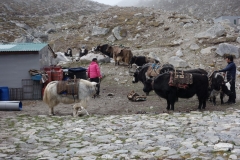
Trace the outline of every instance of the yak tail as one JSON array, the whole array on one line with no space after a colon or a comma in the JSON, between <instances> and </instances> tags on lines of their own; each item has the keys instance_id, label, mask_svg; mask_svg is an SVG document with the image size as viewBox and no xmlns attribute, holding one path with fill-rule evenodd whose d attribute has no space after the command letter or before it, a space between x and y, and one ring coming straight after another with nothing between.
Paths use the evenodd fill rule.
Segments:
<instances>
[{"instance_id":1,"label":"yak tail","mask_svg":"<svg viewBox=\"0 0 240 160\"><path fill-rule=\"evenodd\" d=\"M46 94L45 89L44 87L43 96L43 101L46 102L47 100L47 94L46 96L47 92Z\"/></svg>"},{"instance_id":2,"label":"yak tail","mask_svg":"<svg viewBox=\"0 0 240 160\"><path fill-rule=\"evenodd\" d=\"M45 87L43 93L43 100L45 103L49 102L48 97L49 97L48 94L47 87Z\"/></svg>"}]
</instances>

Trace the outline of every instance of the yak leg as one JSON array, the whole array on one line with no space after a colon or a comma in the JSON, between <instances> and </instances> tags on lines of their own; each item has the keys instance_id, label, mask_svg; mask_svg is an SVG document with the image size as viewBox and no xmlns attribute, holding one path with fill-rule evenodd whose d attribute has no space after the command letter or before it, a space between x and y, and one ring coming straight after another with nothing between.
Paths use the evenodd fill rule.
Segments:
<instances>
[{"instance_id":1,"label":"yak leg","mask_svg":"<svg viewBox=\"0 0 240 160\"><path fill-rule=\"evenodd\" d=\"M203 100L203 105L202 109L205 109L206 107L206 100Z\"/></svg>"},{"instance_id":2,"label":"yak leg","mask_svg":"<svg viewBox=\"0 0 240 160\"><path fill-rule=\"evenodd\" d=\"M49 106L49 114L50 116L54 115L54 107L53 106Z\"/></svg>"},{"instance_id":3,"label":"yak leg","mask_svg":"<svg viewBox=\"0 0 240 160\"><path fill-rule=\"evenodd\" d=\"M220 93L220 96L221 104L224 104L223 97L224 97L224 93Z\"/></svg>"},{"instance_id":4,"label":"yak leg","mask_svg":"<svg viewBox=\"0 0 240 160\"><path fill-rule=\"evenodd\" d=\"M148 90L146 91L147 86L144 82L144 85L143 92L145 92L146 96L149 96L149 94Z\"/></svg>"},{"instance_id":5,"label":"yak leg","mask_svg":"<svg viewBox=\"0 0 240 160\"><path fill-rule=\"evenodd\" d=\"M170 102L171 106L171 110L174 110L174 105L175 101L172 101Z\"/></svg>"},{"instance_id":6,"label":"yak leg","mask_svg":"<svg viewBox=\"0 0 240 160\"><path fill-rule=\"evenodd\" d=\"M199 102L198 109L199 110L201 110L202 102L198 97Z\"/></svg>"},{"instance_id":7,"label":"yak leg","mask_svg":"<svg viewBox=\"0 0 240 160\"><path fill-rule=\"evenodd\" d=\"M199 102L198 109L201 110L203 105L203 99L201 99L198 97Z\"/></svg>"},{"instance_id":8,"label":"yak leg","mask_svg":"<svg viewBox=\"0 0 240 160\"><path fill-rule=\"evenodd\" d=\"M58 105L60 103L58 101L54 100L51 101L47 103L49 107L49 114L50 116L55 115L54 111L54 107Z\"/></svg>"},{"instance_id":9,"label":"yak leg","mask_svg":"<svg viewBox=\"0 0 240 160\"><path fill-rule=\"evenodd\" d=\"M212 100L214 107L216 104L216 96L213 96Z\"/></svg>"},{"instance_id":10,"label":"yak leg","mask_svg":"<svg viewBox=\"0 0 240 160\"><path fill-rule=\"evenodd\" d=\"M210 96L209 101L212 102L212 98Z\"/></svg>"},{"instance_id":11,"label":"yak leg","mask_svg":"<svg viewBox=\"0 0 240 160\"><path fill-rule=\"evenodd\" d=\"M115 63L115 67L117 63L117 56L116 58L115 54L113 54L113 58Z\"/></svg>"},{"instance_id":12,"label":"yak leg","mask_svg":"<svg viewBox=\"0 0 240 160\"><path fill-rule=\"evenodd\" d=\"M165 109L170 110L170 102L167 98L167 108Z\"/></svg>"},{"instance_id":13,"label":"yak leg","mask_svg":"<svg viewBox=\"0 0 240 160\"><path fill-rule=\"evenodd\" d=\"M174 110L174 106L177 96L176 91L172 91L169 95L168 93L168 99L170 106L170 110Z\"/></svg>"},{"instance_id":14,"label":"yak leg","mask_svg":"<svg viewBox=\"0 0 240 160\"><path fill-rule=\"evenodd\" d=\"M117 65L121 64L120 63L121 60L122 62L122 57L121 56L117 56Z\"/></svg>"},{"instance_id":15,"label":"yak leg","mask_svg":"<svg viewBox=\"0 0 240 160\"><path fill-rule=\"evenodd\" d=\"M54 107L59 104L56 102L54 103L48 104L49 108L49 114L50 116L55 115L54 111Z\"/></svg>"}]
</instances>

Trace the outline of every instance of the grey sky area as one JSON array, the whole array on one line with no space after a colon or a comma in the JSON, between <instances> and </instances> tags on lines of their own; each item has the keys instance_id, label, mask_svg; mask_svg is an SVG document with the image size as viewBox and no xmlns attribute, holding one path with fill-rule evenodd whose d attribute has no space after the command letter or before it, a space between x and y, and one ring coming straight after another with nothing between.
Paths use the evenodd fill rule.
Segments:
<instances>
[{"instance_id":1,"label":"grey sky area","mask_svg":"<svg viewBox=\"0 0 240 160\"><path fill-rule=\"evenodd\" d=\"M122 0L91 0L94 1L105 4L110 5L115 5Z\"/></svg>"}]
</instances>

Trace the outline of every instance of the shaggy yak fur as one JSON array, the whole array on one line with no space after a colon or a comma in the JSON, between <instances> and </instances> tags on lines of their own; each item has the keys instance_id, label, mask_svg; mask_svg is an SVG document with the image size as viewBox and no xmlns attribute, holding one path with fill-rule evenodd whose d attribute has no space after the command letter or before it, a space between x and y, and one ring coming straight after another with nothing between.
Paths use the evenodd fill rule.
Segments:
<instances>
[{"instance_id":1,"label":"shaggy yak fur","mask_svg":"<svg viewBox=\"0 0 240 160\"><path fill-rule=\"evenodd\" d=\"M128 65L130 66L130 62L132 57L133 57L133 55L131 51L132 50L127 49L117 46L110 46L105 50L108 52L112 54L113 56L114 62L115 60L115 65L119 65L119 62L123 62Z\"/></svg>"},{"instance_id":2,"label":"shaggy yak fur","mask_svg":"<svg viewBox=\"0 0 240 160\"><path fill-rule=\"evenodd\" d=\"M109 45L107 44L103 44L105 45L98 45L95 50L95 51L99 51L103 53L103 54L109 56L107 57L113 58L113 57L112 53L105 51L108 49Z\"/></svg>"},{"instance_id":3,"label":"shaggy yak fur","mask_svg":"<svg viewBox=\"0 0 240 160\"><path fill-rule=\"evenodd\" d=\"M53 81L49 83L46 87L44 91L43 100L49 107L49 115L54 115L54 107L58 105L60 103L69 104L73 104L74 102L73 109L73 115L74 117L78 116L78 111L81 107L81 110L85 110L87 112L85 109L87 108L87 103L90 98L96 94L97 88L98 83L94 82L90 82L86 80L82 79L80 79L79 82L78 93L78 97L74 98L73 97L72 95L62 95L57 93L57 85L58 81Z\"/></svg>"},{"instance_id":4,"label":"shaggy yak fur","mask_svg":"<svg viewBox=\"0 0 240 160\"><path fill-rule=\"evenodd\" d=\"M174 105L178 98L189 98L193 97L196 93L199 102L198 109L205 109L206 105L206 101L208 97L208 79L207 75L195 73L191 73L192 75L192 84L188 84L186 88L180 88L176 86L173 86L169 85L170 79L171 74L167 72L159 75L156 78L148 80L145 88L145 92L149 92L153 89L157 95L167 100L167 110L174 110Z\"/></svg>"},{"instance_id":5,"label":"shaggy yak fur","mask_svg":"<svg viewBox=\"0 0 240 160\"><path fill-rule=\"evenodd\" d=\"M209 100L213 102L213 105L216 105L216 97L220 92L220 96L221 104L225 104L224 103L223 99L225 94L229 96L233 93L230 90L231 85L230 84L229 82L225 82L224 80L224 76L220 73L216 72L213 72L209 77L210 81L209 94L210 92Z\"/></svg>"}]
</instances>

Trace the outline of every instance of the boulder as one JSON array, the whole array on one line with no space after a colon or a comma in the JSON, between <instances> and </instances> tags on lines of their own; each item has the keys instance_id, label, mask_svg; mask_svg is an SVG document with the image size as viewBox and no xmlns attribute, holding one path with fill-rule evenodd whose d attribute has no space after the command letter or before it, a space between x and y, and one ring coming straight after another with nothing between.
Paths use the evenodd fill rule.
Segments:
<instances>
[{"instance_id":1,"label":"boulder","mask_svg":"<svg viewBox=\"0 0 240 160\"><path fill-rule=\"evenodd\" d=\"M106 39L111 42L117 41L116 40L116 38L112 35L111 35Z\"/></svg>"},{"instance_id":2,"label":"boulder","mask_svg":"<svg viewBox=\"0 0 240 160\"><path fill-rule=\"evenodd\" d=\"M195 35L195 38L202 39L209 38L213 38L223 36L225 33L226 35L225 27L223 26L219 23L216 24L207 30L207 31L199 33L200 34Z\"/></svg>"},{"instance_id":3,"label":"boulder","mask_svg":"<svg viewBox=\"0 0 240 160\"><path fill-rule=\"evenodd\" d=\"M240 38L239 36L236 40L239 44L240 42Z\"/></svg>"},{"instance_id":4,"label":"boulder","mask_svg":"<svg viewBox=\"0 0 240 160\"><path fill-rule=\"evenodd\" d=\"M19 22L15 23L17 26L23 28L24 30L28 30L32 28L31 27L24 23L17 23Z\"/></svg>"},{"instance_id":5,"label":"boulder","mask_svg":"<svg viewBox=\"0 0 240 160\"><path fill-rule=\"evenodd\" d=\"M228 36L224 37L219 37L207 39L206 37L206 39L202 39L198 41L199 43L206 44L217 44L227 42L235 42L237 38L236 36Z\"/></svg>"},{"instance_id":6,"label":"boulder","mask_svg":"<svg viewBox=\"0 0 240 160\"><path fill-rule=\"evenodd\" d=\"M14 40L15 43L32 43L34 39L32 38L34 37L25 36L23 36Z\"/></svg>"},{"instance_id":7,"label":"boulder","mask_svg":"<svg viewBox=\"0 0 240 160\"><path fill-rule=\"evenodd\" d=\"M96 26L93 26L92 32L92 36L99 35L105 35L109 32L109 28L104 28Z\"/></svg>"},{"instance_id":8,"label":"boulder","mask_svg":"<svg viewBox=\"0 0 240 160\"><path fill-rule=\"evenodd\" d=\"M200 47L196 44L195 43L190 45L190 50L194 51L199 49Z\"/></svg>"},{"instance_id":9,"label":"boulder","mask_svg":"<svg viewBox=\"0 0 240 160\"><path fill-rule=\"evenodd\" d=\"M174 57L170 57L168 62L174 66L174 67L179 68L185 68L189 66L187 62L176 56L172 56Z\"/></svg>"},{"instance_id":10,"label":"boulder","mask_svg":"<svg viewBox=\"0 0 240 160\"><path fill-rule=\"evenodd\" d=\"M48 29L45 33L46 34L50 34L56 32L56 30L52 28Z\"/></svg>"},{"instance_id":11,"label":"boulder","mask_svg":"<svg viewBox=\"0 0 240 160\"><path fill-rule=\"evenodd\" d=\"M188 29L193 27L193 23L187 23L183 25L183 28Z\"/></svg>"},{"instance_id":12,"label":"boulder","mask_svg":"<svg viewBox=\"0 0 240 160\"><path fill-rule=\"evenodd\" d=\"M144 15L141 13L137 13L133 15L137 17L142 17Z\"/></svg>"},{"instance_id":13,"label":"boulder","mask_svg":"<svg viewBox=\"0 0 240 160\"><path fill-rule=\"evenodd\" d=\"M225 56L223 55L227 54L233 55L237 58L239 58L240 50L239 48L231 44L226 43L222 43L220 44L219 45L217 49L216 48L216 53L221 56Z\"/></svg>"},{"instance_id":14,"label":"boulder","mask_svg":"<svg viewBox=\"0 0 240 160\"><path fill-rule=\"evenodd\" d=\"M178 57L182 57L183 55L182 49L179 49L176 53L177 58Z\"/></svg>"},{"instance_id":15,"label":"boulder","mask_svg":"<svg viewBox=\"0 0 240 160\"><path fill-rule=\"evenodd\" d=\"M122 38L120 34L121 30L121 28L122 27L119 26L115 27L112 31L112 32L116 38L116 39L121 40Z\"/></svg>"},{"instance_id":16,"label":"boulder","mask_svg":"<svg viewBox=\"0 0 240 160\"><path fill-rule=\"evenodd\" d=\"M214 47L209 47L202 49L201 49L200 53L203 55L207 55L212 53L212 50L216 50L216 47L212 46Z\"/></svg>"},{"instance_id":17,"label":"boulder","mask_svg":"<svg viewBox=\"0 0 240 160\"><path fill-rule=\"evenodd\" d=\"M147 57L148 57L152 59L156 60L160 62L160 58L153 52L150 52Z\"/></svg>"}]
</instances>

